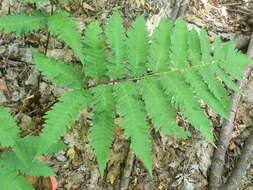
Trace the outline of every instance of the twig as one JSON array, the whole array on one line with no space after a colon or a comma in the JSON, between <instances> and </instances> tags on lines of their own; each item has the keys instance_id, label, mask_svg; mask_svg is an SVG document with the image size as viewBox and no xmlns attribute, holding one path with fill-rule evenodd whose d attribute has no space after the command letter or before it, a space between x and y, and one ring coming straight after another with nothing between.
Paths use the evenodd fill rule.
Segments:
<instances>
[{"instance_id":1,"label":"twig","mask_svg":"<svg viewBox=\"0 0 253 190\"><path fill-rule=\"evenodd\" d=\"M190 0L179 0L177 1L176 1L175 5L172 9L171 15L170 16L172 21L175 22L177 19L178 18L183 15L184 15L184 13L187 7L188 7L189 1Z\"/></svg>"},{"instance_id":2,"label":"twig","mask_svg":"<svg viewBox=\"0 0 253 190\"><path fill-rule=\"evenodd\" d=\"M230 141L232 136L232 132L234 128L234 120L235 118L238 105L241 98L241 94L239 93L235 93L232 98L232 102L230 115L228 119L221 128L220 135L218 143L217 148L214 153L210 172L209 185L209 190L218 190L220 187L222 183L222 177L224 168L225 160L225 155ZM246 72L245 72L243 80L239 81L238 85L240 89L244 88L247 82L247 79L249 76L253 67L253 65L249 66ZM247 55L251 57L252 60L253 56L253 32L252 34L249 46L247 53Z\"/></svg>"},{"instance_id":3,"label":"twig","mask_svg":"<svg viewBox=\"0 0 253 190\"><path fill-rule=\"evenodd\" d=\"M225 185L220 189L225 190L236 190L241 183L241 180L245 174L250 161L253 157L253 130L250 135L247 139L245 143L245 145L243 151L237 164L232 171L232 172Z\"/></svg>"},{"instance_id":4,"label":"twig","mask_svg":"<svg viewBox=\"0 0 253 190\"><path fill-rule=\"evenodd\" d=\"M125 163L125 166L122 177L121 178L120 186L119 190L128 190L129 182L132 171L134 161L135 157L132 151L129 149L128 155Z\"/></svg>"},{"instance_id":5,"label":"twig","mask_svg":"<svg viewBox=\"0 0 253 190\"><path fill-rule=\"evenodd\" d=\"M50 32L48 32L47 37L45 48L45 50L44 54L47 55L48 48L50 37L50 35L51 37ZM53 6L52 1L50 1L51 8L50 13L51 17L53 15L53 11L54 7Z\"/></svg>"}]
</instances>

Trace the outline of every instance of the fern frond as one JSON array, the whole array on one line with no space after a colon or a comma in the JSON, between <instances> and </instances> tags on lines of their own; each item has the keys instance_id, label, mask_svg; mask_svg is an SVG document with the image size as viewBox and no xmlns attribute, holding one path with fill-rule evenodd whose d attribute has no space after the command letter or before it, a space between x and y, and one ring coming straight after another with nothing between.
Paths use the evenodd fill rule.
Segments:
<instances>
[{"instance_id":1,"label":"fern frond","mask_svg":"<svg viewBox=\"0 0 253 190\"><path fill-rule=\"evenodd\" d=\"M175 103L178 108L179 108L181 113L185 116L194 127L201 132L201 134L207 138L209 142L213 142L212 130L212 126L210 122L207 118L204 112L200 107L198 101L196 97L190 88L184 81L184 80L180 74L181 73L173 72L175 73L171 73L170 77L168 76L163 76L161 79L161 83L165 91L169 96L173 96L173 99L175 99Z\"/></svg>"},{"instance_id":2,"label":"fern frond","mask_svg":"<svg viewBox=\"0 0 253 190\"><path fill-rule=\"evenodd\" d=\"M0 30L2 30L6 33L8 33L15 32L17 36L20 36L24 34L33 32L34 31L41 29L45 26L47 19L48 16L43 12L44 13L38 12L34 12L30 15L25 15L24 13L9 15L4 15L0 16Z\"/></svg>"},{"instance_id":3,"label":"fern frond","mask_svg":"<svg viewBox=\"0 0 253 190\"><path fill-rule=\"evenodd\" d=\"M12 118L10 113L4 108L0 106L0 142L1 146L5 147L12 146L14 145L16 140L18 139L19 133L18 128L14 119Z\"/></svg>"},{"instance_id":4,"label":"fern frond","mask_svg":"<svg viewBox=\"0 0 253 190\"><path fill-rule=\"evenodd\" d=\"M93 89L94 98L93 96L93 102L95 105L93 109L94 116L92 117L93 123L90 136L92 146L93 146L95 154L96 154L98 164L100 171L101 176L103 176L108 156L109 149L111 145L113 140L114 118L115 102L113 96L112 86L100 86Z\"/></svg>"},{"instance_id":5,"label":"fern frond","mask_svg":"<svg viewBox=\"0 0 253 190\"><path fill-rule=\"evenodd\" d=\"M48 57L34 50L33 49L34 64L36 65L36 69L37 69L42 72L43 76L44 75L49 79L58 85L64 87L76 89L76 88L79 89L85 86L86 82L86 79L83 72L82 73L82 69L80 66L68 64Z\"/></svg>"},{"instance_id":6,"label":"fern frond","mask_svg":"<svg viewBox=\"0 0 253 190\"><path fill-rule=\"evenodd\" d=\"M108 56L108 60L110 64L106 67L108 67L108 74L111 78L116 79L121 77L127 74L127 73L124 62L126 61L126 52L125 43L126 38L124 29L121 18L119 12L115 12L109 20L107 26L106 24L105 33L106 33L107 41L110 46L110 47L112 54L111 56Z\"/></svg>"},{"instance_id":7,"label":"fern frond","mask_svg":"<svg viewBox=\"0 0 253 190\"><path fill-rule=\"evenodd\" d=\"M38 149L37 155L40 155L46 153L49 148L55 143L56 143L59 138L65 134L70 125L74 123L75 120L77 120L80 114L80 110L86 109L88 105L89 100L89 96L87 91L83 90L76 90L66 93L61 97L59 99L60 102L56 103L52 108L52 110L49 110L44 117L46 119L45 124L45 128L41 131L43 132L41 136L40 145Z\"/></svg>"},{"instance_id":8,"label":"fern frond","mask_svg":"<svg viewBox=\"0 0 253 190\"><path fill-rule=\"evenodd\" d=\"M0 168L1 172L0 173L0 187L4 188L4 190L34 190L34 189L31 184L29 184L27 180L22 176L18 175L18 173L7 168Z\"/></svg>"},{"instance_id":9,"label":"fern frond","mask_svg":"<svg viewBox=\"0 0 253 190\"><path fill-rule=\"evenodd\" d=\"M129 71L129 75L132 76L139 76L144 74L145 68L145 64L143 64L147 61L148 49L148 35L147 28L145 23L144 16L139 16L132 24L131 28L128 30L127 35L128 35L127 42L128 63L127 68Z\"/></svg>"},{"instance_id":10,"label":"fern frond","mask_svg":"<svg viewBox=\"0 0 253 190\"><path fill-rule=\"evenodd\" d=\"M168 101L168 98L164 96L161 86L157 80L155 79L146 79L141 81L141 90L142 96L144 100L147 114L152 120L157 130L161 130L163 134L170 134L180 136L180 137L185 138L191 134L182 128L177 125L176 120L176 111L171 105L170 101Z\"/></svg>"},{"instance_id":11,"label":"fern frond","mask_svg":"<svg viewBox=\"0 0 253 190\"><path fill-rule=\"evenodd\" d=\"M49 32L50 32L58 38L63 41L72 49L83 64L84 64L84 55L83 48L81 40L81 36L79 32L77 30L77 25L75 21L71 18L67 12L63 11L58 11L48 18L48 28Z\"/></svg>"},{"instance_id":12,"label":"fern frond","mask_svg":"<svg viewBox=\"0 0 253 190\"><path fill-rule=\"evenodd\" d=\"M171 44L171 39L170 41L172 26L172 22L166 19L161 19L159 26L156 28L152 36L152 42L149 53L149 62L147 63L147 67L154 72L160 72L168 70Z\"/></svg>"},{"instance_id":13,"label":"fern frond","mask_svg":"<svg viewBox=\"0 0 253 190\"><path fill-rule=\"evenodd\" d=\"M98 79L96 80L101 80L105 76L106 66L107 63L105 54L104 49L104 40L102 35L102 30L99 25L98 22L94 22L90 24L89 24L84 33L85 35L84 39L85 49L84 56L85 54L85 69L87 76L89 76Z\"/></svg>"},{"instance_id":14,"label":"fern frond","mask_svg":"<svg viewBox=\"0 0 253 190\"><path fill-rule=\"evenodd\" d=\"M144 113L144 106L139 100L138 94L136 90L136 83L126 82L119 84L115 85L115 94L117 102L117 110L121 117L120 125L125 131L125 135L131 139L131 149L144 164L151 175L152 172L152 160L150 136L149 131L149 127L146 122L146 117Z\"/></svg>"}]
</instances>

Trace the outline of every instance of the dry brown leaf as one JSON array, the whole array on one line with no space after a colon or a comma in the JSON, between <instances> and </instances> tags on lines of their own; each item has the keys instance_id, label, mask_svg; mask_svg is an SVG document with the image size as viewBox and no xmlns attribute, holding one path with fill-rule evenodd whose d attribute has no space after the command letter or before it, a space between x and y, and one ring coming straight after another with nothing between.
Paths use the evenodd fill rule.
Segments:
<instances>
[{"instance_id":1,"label":"dry brown leaf","mask_svg":"<svg viewBox=\"0 0 253 190\"><path fill-rule=\"evenodd\" d=\"M145 0L135 0L136 3L138 7L146 5L145 4Z\"/></svg>"},{"instance_id":2,"label":"dry brown leaf","mask_svg":"<svg viewBox=\"0 0 253 190\"><path fill-rule=\"evenodd\" d=\"M50 178L51 177L36 177L24 175L24 176L28 182L30 184L37 189L52 190L52 184Z\"/></svg>"},{"instance_id":3,"label":"dry brown leaf","mask_svg":"<svg viewBox=\"0 0 253 190\"><path fill-rule=\"evenodd\" d=\"M76 153L73 147L71 148L69 148L67 152L67 156L72 160L73 160L76 154Z\"/></svg>"},{"instance_id":4,"label":"dry brown leaf","mask_svg":"<svg viewBox=\"0 0 253 190\"><path fill-rule=\"evenodd\" d=\"M0 78L0 92L1 90L8 99L11 95L9 91L6 83L5 78Z\"/></svg>"},{"instance_id":5,"label":"dry brown leaf","mask_svg":"<svg viewBox=\"0 0 253 190\"><path fill-rule=\"evenodd\" d=\"M88 4L84 2L83 1L82 5L84 9L89 9L87 10L95 11L95 9Z\"/></svg>"}]
</instances>

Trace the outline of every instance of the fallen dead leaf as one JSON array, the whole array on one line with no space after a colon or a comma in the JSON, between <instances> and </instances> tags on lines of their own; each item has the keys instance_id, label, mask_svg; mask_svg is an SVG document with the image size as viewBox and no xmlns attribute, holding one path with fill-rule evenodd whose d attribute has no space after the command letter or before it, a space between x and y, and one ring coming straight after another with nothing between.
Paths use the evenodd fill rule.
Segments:
<instances>
[{"instance_id":1,"label":"fallen dead leaf","mask_svg":"<svg viewBox=\"0 0 253 190\"><path fill-rule=\"evenodd\" d=\"M76 154L76 153L73 147L71 148L69 148L67 152L67 156L72 160L73 160Z\"/></svg>"},{"instance_id":2,"label":"fallen dead leaf","mask_svg":"<svg viewBox=\"0 0 253 190\"><path fill-rule=\"evenodd\" d=\"M138 7L146 5L145 4L145 0L135 0L136 3Z\"/></svg>"},{"instance_id":3,"label":"fallen dead leaf","mask_svg":"<svg viewBox=\"0 0 253 190\"><path fill-rule=\"evenodd\" d=\"M82 5L84 9L89 9L87 10L95 11L95 9L88 4L84 2L83 1Z\"/></svg>"},{"instance_id":4,"label":"fallen dead leaf","mask_svg":"<svg viewBox=\"0 0 253 190\"><path fill-rule=\"evenodd\" d=\"M5 78L0 78L0 92L1 90L8 99L9 97L10 99L11 95L9 91L6 83Z\"/></svg>"}]
</instances>

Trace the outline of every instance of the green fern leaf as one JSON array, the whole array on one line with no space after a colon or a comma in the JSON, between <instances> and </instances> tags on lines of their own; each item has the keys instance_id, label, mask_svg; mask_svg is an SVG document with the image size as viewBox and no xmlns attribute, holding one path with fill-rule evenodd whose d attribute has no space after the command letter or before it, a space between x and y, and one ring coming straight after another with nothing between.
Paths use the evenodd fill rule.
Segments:
<instances>
[{"instance_id":1,"label":"green fern leaf","mask_svg":"<svg viewBox=\"0 0 253 190\"><path fill-rule=\"evenodd\" d=\"M164 96L162 89L159 83L160 82L155 79L151 80L152 79L146 79L141 81L141 88L142 96L144 100L146 109L148 115L152 120L157 130L161 130L163 134L170 134L180 136L183 138L185 138L191 134L182 128L177 125L176 120L176 110L173 108L168 100L168 98Z\"/></svg>"},{"instance_id":2,"label":"green fern leaf","mask_svg":"<svg viewBox=\"0 0 253 190\"><path fill-rule=\"evenodd\" d=\"M170 49L171 45L171 39L170 41L172 26L172 22L166 19L161 19L159 26L155 30L152 36L152 42L149 53L150 54L149 61L147 65L148 68L154 72L160 72L168 70L169 62Z\"/></svg>"},{"instance_id":3,"label":"green fern leaf","mask_svg":"<svg viewBox=\"0 0 253 190\"><path fill-rule=\"evenodd\" d=\"M102 30L99 25L98 22L92 22L86 29L84 34L85 34L84 42L85 46L85 53L84 51L86 65L85 70L88 76L95 78L98 80L102 80L105 75L106 67L107 63L106 58L104 51L104 40L101 34L102 34Z\"/></svg>"},{"instance_id":4,"label":"green fern leaf","mask_svg":"<svg viewBox=\"0 0 253 190\"><path fill-rule=\"evenodd\" d=\"M114 118L115 103L112 92L112 86L100 86L93 89L94 98L93 96L93 104L94 102L95 106L93 109L94 116L93 117L93 125L91 129L90 140L91 138L91 143L94 149L95 155L96 155L101 175L102 176L104 175L104 171L105 169L108 156L109 149L111 145L113 140Z\"/></svg>"},{"instance_id":5,"label":"green fern leaf","mask_svg":"<svg viewBox=\"0 0 253 190\"><path fill-rule=\"evenodd\" d=\"M220 65L223 69L227 71L231 76L238 80L242 80L243 78L243 71L244 71L246 66L248 66L251 62L248 57L247 57L239 52L235 49L235 44L231 42L227 43L222 47L224 47L224 51L226 56L224 61Z\"/></svg>"},{"instance_id":6,"label":"green fern leaf","mask_svg":"<svg viewBox=\"0 0 253 190\"><path fill-rule=\"evenodd\" d=\"M33 50L34 62L35 66L36 64L36 69L37 69L42 72L42 74L55 83L63 87L72 88L76 89L77 88L79 89L85 86L86 82L86 80L83 72L81 67L76 65L72 65L58 61L54 59L47 57L42 54L37 52L38 51Z\"/></svg>"},{"instance_id":7,"label":"green fern leaf","mask_svg":"<svg viewBox=\"0 0 253 190\"><path fill-rule=\"evenodd\" d=\"M210 67L207 67L203 68L203 67L199 69L199 73L202 77L202 78L208 86L209 89L217 99L224 103L222 104L226 111L227 112L229 112L230 108L230 100L226 91L220 81L217 80L214 76L214 74ZM203 64L212 62L211 61L210 52L210 43L206 31L202 30L201 29L200 36L200 40L202 56L202 60Z\"/></svg>"},{"instance_id":8,"label":"green fern leaf","mask_svg":"<svg viewBox=\"0 0 253 190\"><path fill-rule=\"evenodd\" d=\"M177 68L185 68L188 55L187 47L188 39L188 34L187 27L185 23L181 17L180 19L178 19L176 24L173 30L173 33L171 37L171 55L170 57L172 65L173 66Z\"/></svg>"},{"instance_id":9,"label":"green fern leaf","mask_svg":"<svg viewBox=\"0 0 253 190\"><path fill-rule=\"evenodd\" d=\"M132 24L131 28L128 31L127 36L128 34L127 43L128 60L129 62L127 68L129 71L129 75L132 76L139 76L144 74L145 68L145 64L143 64L147 61L148 49L148 35L147 28L145 23L144 16L139 16Z\"/></svg>"},{"instance_id":10,"label":"green fern leaf","mask_svg":"<svg viewBox=\"0 0 253 190\"><path fill-rule=\"evenodd\" d=\"M0 168L1 169L0 176L0 187L4 188L4 190L34 190L34 189L26 180L23 176L18 175L18 173L7 168Z\"/></svg>"},{"instance_id":11,"label":"green fern leaf","mask_svg":"<svg viewBox=\"0 0 253 190\"><path fill-rule=\"evenodd\" d=\"M150 137L149 131L149 127L146 122L146 117L144 113L144 107L140 101L138 101L139 98L136 89L135 83L128 82L124 82L119 85L115 85L115 94L117 102L117 110L121 117L120 125L125 131L126 136L131 138L131 149L144 164L151 176L152 174L152 157Z\"/></svg>"},{"instance_id":12,"label":"green fern leaf","mask_svg":"<svg viewBox=\"0 0 253 190\"><path fill-rule=\"evenodd\" d=\"M9 15L4 15L0 16L0 30L2 30L6 33L8 33L15 32L17 36L20 36L27 33L30 33L37 30L41 29L45 26L47 19L48 16L43 12L44 13L38 12L34 12L30 15L25 15L24 13Z\"/></svg>"},{"instance_id":13,"label":"green fern leaf","mask_svg":"<svg viewBox=\"0 0 253 190\"><path fill-rule=\"evenodd\" d=\"M9 146L13 146L18 138L19 134L18 128L14 120L11 116L11 115L5 108L1 107L0 108L0 124L1 122L0 129L0 142L1 146L7 147Z\"/></svg>"},{"instance_id":14,"label":"green fern leaf","mask_svg":"<svg viewBox=\"0 0 253 190\"><path fill-rule=\"evenodd\" d=\"M213 70L216 74L216 75L220 77L223 82L224 80L224 82L228 87L236 92L241 92L241 91L233 81L229 75L218 65L214 65L210 68L212 68L212 72ZM216 38L214 44L214 60L219 63L222 63L225 59L225 51L224 53L223 49L221 45L221 41L220 38Z\"/></svg>"},{"instance_id":15,"label":"green fern leaf","mask_svg":"<svg viewBox=\"0 0 253 190\"><path fill-rule=\"evenodd\" d=\"M163 76L161 79L161 83L167 94L175 99L176 105L178 107L179 107L181 113L188 118L189 122L207 138L209 142L213 143L212 128L212 126L210 122L205 115L203 110L201 110L198 102L194 94L190 88L184 81L184 80L178 72L173 72L175 73L171 73L170 77L168 76Z\"/></svg>"},{"instance_id":16,"label":"green fern leaf","mask_svg":"<svg viewBox=\"0 0 253 190\"><path fill-rule=\"evenodd\" d=\"M107 39L107 41L110 46L112 54L111 56L108 56L108 60L110 64L107 66L108 70L108 74L111 78L116 79L126 75L127 71L126 71L124 63L126 60L126 56L125 49L126 51L125 44L126 37L125 34L124 29L121 18L119 12L115 12L109 20L107 25L106 26L105 31Z\"/></svg>"},{"instance_id":17,"label":"green fern leaf","mask_svg":"<svg viewBox=\"0 0 253 190\"><path fill-rule=\"evenodd\" d=\"M75 21L71 18L70 18L68 13L64 11L58 11L48 18L48 29L50 32L61 40L65 42L75 53L83 64L84 64L84 58L83 49L81 41L81 36L79 32L77 30L77 25Z\"/></svg>"},{"instance_id":18,"label":"green fern leaf","mask_svg":"<svg viewBox=\"0 0 253 190\"><path fill-rule=\"evenodd\" d=\"M201 99L215 112L221 115L226 118L228 117L229 111L228 109L227 111L219 101L208 88L207 84L204 82L198 72L199 71L193 71L191 70L185 73L185 77L186 81L190 84L195 91L195 92L198 96L200 100ZM190 59L192 65L200 65L201 63L201 58L200 43L197 32L192 30L189 34L188 44L189 46L190 47L188 51L189 55L189 61ZM213 65L208 66L212 68Z\"/></svg>"},{"instance_id":19,"label":"green fern leaf","mask_svg":"<svg viewBox=\"0 0 253 190\"><path fill-rule=\"evenodd\" d=\"M80 115L80 111L87 108L89 99L88 94L89 93L84 90L75 90L65 94L61 97L59 99L60 102L56 103L53 107L52 110L48 111L46 116L43 118L47 119L45 123L45 127L41 136L40 144L38 150L37 155L40 155L46 153L49 148L55 143L56 143L59 138L64 135L71 124L73 124L76 119L78 119L79 115Z\"/></svg>"},{"instance_id":20,"label":"green fern leaf","mask_svg":"<svg viewBox=\"0 0 253 190\"><path fill-rule=\"evenodd\" d=\"M38 160L32 160L33 156L32 158L31 155L26 155L29 160L28 165L24 165L22 161L21 161L17 158L15 153L11 152L4 152L0 161L0 166L16 171L22 174L24 174L32 176L45 176L43 177L51 176L55 176L54 172L52 170L49 166L42 162Z\"/></svg>"}]
</instances>

